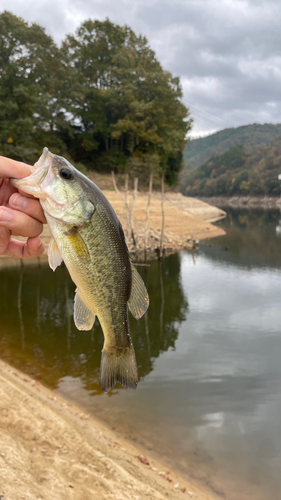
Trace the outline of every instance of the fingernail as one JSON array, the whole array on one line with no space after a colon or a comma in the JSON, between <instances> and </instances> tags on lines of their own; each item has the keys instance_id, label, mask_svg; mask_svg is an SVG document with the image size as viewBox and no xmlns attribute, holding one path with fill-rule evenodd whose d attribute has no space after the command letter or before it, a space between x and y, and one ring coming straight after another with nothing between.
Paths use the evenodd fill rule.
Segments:
<instances>
[{"instance_id":1,"label":"fingernail","mask_svg":"<svg viewBox=\"0 0 281 500\"><path fill-rule=\"evenodd\" d=\"M12 215L9 211L4 209L0 209L0 221L5 222L7 222L11 220L12 216Z\"/></svg>"},{"instance_id":2,"label":"fingernail","mask_svg":"<svg viewBox=\"0 0 281 500\"><path fill-rule=\"evenodd\" d=\"M26 198L18 194L16 194L13 200L13 205L19 208L25 208L27 204L27 202Z\"/></svg>"}]
</instances>

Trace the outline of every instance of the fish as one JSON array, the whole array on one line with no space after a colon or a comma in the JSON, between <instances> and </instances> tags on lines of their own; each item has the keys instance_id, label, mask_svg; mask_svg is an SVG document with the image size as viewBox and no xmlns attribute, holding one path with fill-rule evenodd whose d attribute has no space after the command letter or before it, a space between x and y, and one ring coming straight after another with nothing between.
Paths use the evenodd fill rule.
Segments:
<instances>
[{"instance_id":1,"label":"fish","mask_svg":"<svg viewBox=\"0 0 281 500\"><path fill-rule=\"evenodd\" d=\"M137 363L128 325L128 308L136 319L141 318L149 306L149 297L144 283L130 257L121 224L108 200L96 184L78 170L66 159L51 152L45 147L30 176L20 179L10 179L10 183L18 189L39 199L52 235L48 248L48 261L53 272L63 260L76 287L74 302L74 322L78 330L91 330L97 316L104 334L104 343L101 356L100 377L100 385L104 392L111 390L117 382L128 388L136 388L138 383Z\"/></svg>"}]
</instances>

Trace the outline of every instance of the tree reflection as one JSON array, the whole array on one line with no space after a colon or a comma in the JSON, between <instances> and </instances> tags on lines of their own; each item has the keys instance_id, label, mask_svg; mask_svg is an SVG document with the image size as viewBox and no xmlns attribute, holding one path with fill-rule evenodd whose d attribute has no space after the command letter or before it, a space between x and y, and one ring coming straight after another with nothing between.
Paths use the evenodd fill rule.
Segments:
<instances>
[{"instance_id":1,"label":"tree reflection","mask_svg":"<svg viewBox=\"0 0 281 500\"><path fill-rule=\"evenodd\" d=\"M101 352L103 344L103 334L97 320L92 332L81 332L76 329L73 322L73 303L75 286L70 279L67 270L62 267L53 274L47 265L40 268L25 267L25 272L14 270L1 270L0 281L0 314L1 318L0 341L1 358L53 388L58 387L60 379L68 376L80 378L85 388L92 394L100 393L99 377ZM137 322L130 314L130 329L136 353L140 378L146 376L153 368L153 360L170 348L175 348L179 325L186 317L188 305L183 292L180 279L180 259L178 255L174 255L161 262L152 262L150 268L139 268L150 295L150 307L146 316Z\"/></svg>"},{"instance_id":2,"label":"tree reflection","mask_svg":"<svg viewBox=\"0 0 281 500\"><path fill-rule=\"evenodd\" d=\"M175 342L178 336L178 332L179 324L185 320L188 307L183 291L180 279L180 260L179 255L172 255L161 263L156 261L151 263L150 269L142 269L141 273L149 292L150 300L150 306L145 317L138 321L132 318L131 325L131 329L134 345L136 351L140 377L147 375L153 368L153 360L159 356L162 352L166 351L170 348L175 348ZM147 355L147 342L146 331L149 330L150 348L150 356Z\"/></svg>"},{"instance_id":3,"label":"tree reflection","mask_svg":"<svg viewBox=\"0 0 281 500\"><path fill-rule=\"evenodd\" d=\"M23 268L21 268L19 278L18 290L17 299L18 316L19 320L21 337L21 341L22 349L24 349L25 343L25 332L23 320L22 307L22 293L23 273Z\"/></svg>"},{"instance_id":4,"label":"tree reflection","mask_svg":"<svg viewBox=\"0 0 281 500\"><path fill-rule=\"evenodd\" d=\"M227 262L240 267L263 267L280 268L281 264L281 239L276 236L276 227L279 223L280 214L279 210L229 209L227 211L227 217L219 223L226 231L226 235L222 237L216 238L210 241L208 250L201 244L200 246L201 250L214 260L222 262Z\"/></svg>"}]
</instances>

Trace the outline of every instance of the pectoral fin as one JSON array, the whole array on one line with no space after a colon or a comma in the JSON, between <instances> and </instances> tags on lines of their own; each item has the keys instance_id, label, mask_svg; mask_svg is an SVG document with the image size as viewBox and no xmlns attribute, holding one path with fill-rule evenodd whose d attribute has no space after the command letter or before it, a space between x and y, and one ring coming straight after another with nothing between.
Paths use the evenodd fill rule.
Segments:
<instances>
[{"instance_id":1,"label":"pectoral fin","mask_svg":"<svg viewBox=\"0 0 281 500\"><path fill-rule=\"evenodd\" d=\"M95 321L95 315L87 306L82 299L79 293L79 289L76 289L76 292L74 302L74 318L75 326L80 330L87 330L87 331L91 329Z\"/></svg>"},{"instance_id":2,"label":"pectoral fin","mask_svg":"<svg viewBox=\"0 0 281 500\"><path fill-rule=\"evenodd\" d=\"M131 263L132 282L131 289L131 294L128 303L129 309L133 316L137 319L141 318L148 308L149 304L149 296L143 281L141 277L133 264Z\"/></svg>"},{"instance_id":3,"label":"pectoral fin","mask_svg":"<svg viewBox=\"0 0 281 500\"><path fill-rule=\"evenodd\" d=\"M79 258L84 260L88 260L89 256L89 253L86 245L83 239L79 233L77 228L73 227L70 231L64 233L68 240L72 248L75 253Z\"/></svg>"},{"instance_id":4,"label":"pectoral fin","mask_svg":"<svg viewBox=\"0 0 281 500\"><path fill-rule=\"evenodd\" d=\"M48 257L49 265L53 271L61 264L63 259L62 258L59 251L57 244L54 239L55 238L51 238L48 248Z\"/></svg>"}]
</instances>

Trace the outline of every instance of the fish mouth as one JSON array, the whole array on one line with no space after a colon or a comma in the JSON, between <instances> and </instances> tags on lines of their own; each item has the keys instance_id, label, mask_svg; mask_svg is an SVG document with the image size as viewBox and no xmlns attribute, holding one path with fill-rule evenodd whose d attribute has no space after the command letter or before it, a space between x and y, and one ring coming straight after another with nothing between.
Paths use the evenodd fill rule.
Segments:
<instances>
[{"instance_id":1,"label":"fish mouth","mask_svg":"<svg viewBox=\"0 0 281 500\"><path fill-rule=\"evenodd\" d=\"M46 196L42 189L41 185L46 177L50 168L52 164L53 155L49 152L48 148L45 147L42 154L39 159L35 164L33 168L33 173L27 177L22 179L18 179L10 178L9 180L10 184L25 193L33 195L34 197L43 199L47 197Z\"/></svg>"}]
</instances>

